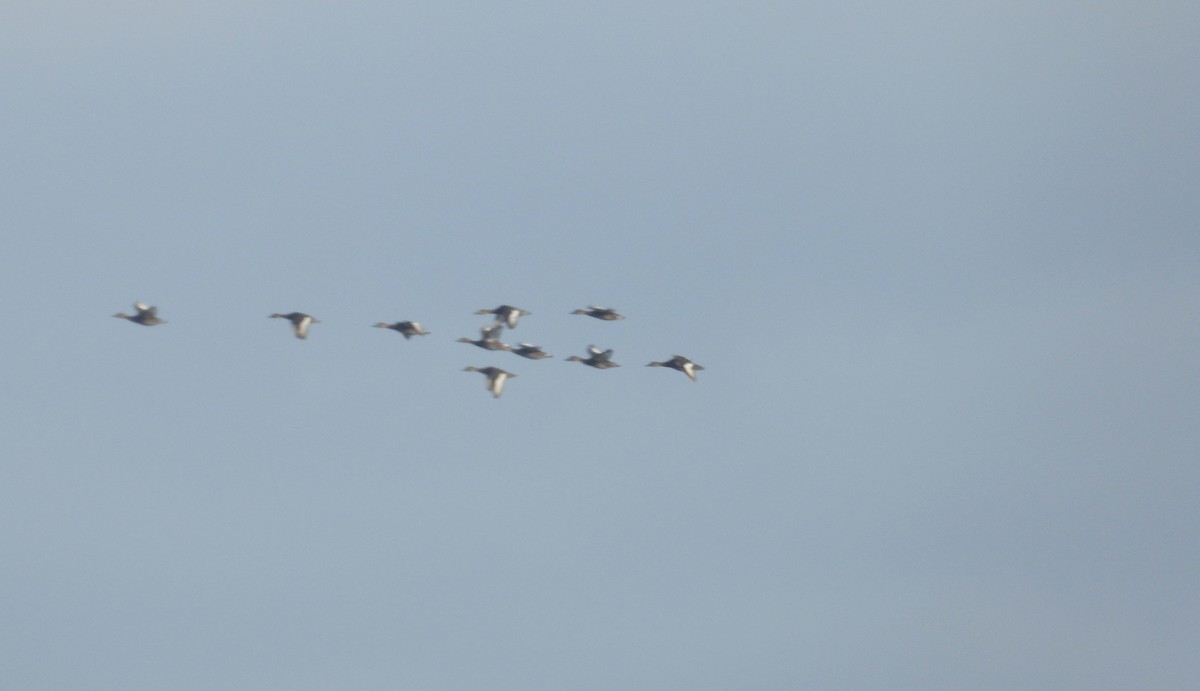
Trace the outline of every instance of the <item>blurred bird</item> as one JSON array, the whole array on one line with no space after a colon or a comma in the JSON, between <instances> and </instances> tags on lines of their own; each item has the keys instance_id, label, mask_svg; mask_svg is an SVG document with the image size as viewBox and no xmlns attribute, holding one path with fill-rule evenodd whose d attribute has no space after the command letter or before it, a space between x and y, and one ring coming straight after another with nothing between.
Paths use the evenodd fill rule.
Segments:
<instances>
[{"instance_id":1,"label":"blurred bird","mask_svg":"<svg viewBox=\"0 0 1200 691\"><path fill-rule=\"evenodd\" d=\"M472 366L467 366L464 371L483 373L487 378L486 387L492 394L494 398L499 398L508 379L517 375L511 373L495 367L487 367L479 368Z\"/></svg>"},{"instance_id":2,"label":"blurred bird","mask_svg":"<svg viewBox=\"0 0 1200 691\"><path fill-rule=\"evenodd\" d=\"M386 328L396 331L405 337L406 340L415 335L427 335L431 332L425 331L419 322L407 321L403 321L390 324L381 322L373 325L378 328Z\"/></svg>"},{"instance_id":3,"label":"blurred bird","mask_svg":"<svg viewBox=\"0 0 1200 691\"><path fill-rule=\"evenodd\" d=\"M497 338L504 327L498 322L481 329L481 338L477 340L473 340L465 337L457 338L457 342L469 343L488 350L500 350L509 351L512 349L510 345L500 342Z\"/></svg>"},{"instance_id":4,"label":"blurred bird","mask_svg":"<svg viewBox=\"0 0 1200 691\"><path fill-rule=\"evenodd\" d=\"M137 313L133 315L128 315L124 313L117 313L112 316L116 318L122 318L135 323L146 326L152 326L165 323L165 320L159 319L156 315L156 307L147 305L139 301L132 304Z\"/></svg>"},{"instance_id":5,"label":"blurred bird","mask_svg":"<svg viewBox=\"0 0 1200 691\"><path fill-rule=\"evenodd\" d=\"M612 309L592 305L588 305L588 309L578 309L573 311L572 314L590 316L599 319L609 321L624 319L625 317Z\"/></svg>"},{"instance_id":6,"label":"blurred bird","mask_svg":"<svg viewBox=\"0 0 1200 691\"><path fill-rule=\"evenodd\" d=\"M687 377L693 381L697 381L696 371L705 369L704 367L693 362L684 356L674 355L671 359L663 362L651 362L646 366L655 367L665 367L674 369L684 373Z\"/></svg>"},{"instance_id":7,"label":"blurred bird","mask_svg":"<svg viewBox=\"0 0 1200 691\"><path fill-rule=\"evenodd\" d=\"M613 353L612 349L601 351L594 345L588 346L589 357L585 358L575 355L567 357L566 360L571 361L577 361L589 366L599 369L605 369L619 367L619 364L610 360Z\"/></svg>"},{"instance_id":8,"label":"blurred bird","mask_svg":"<svg viewBox=\"0 0 1200 691\"><path fill-rule=\"evenodd\" d=\"M507 305L502 305L492 310L484 309L478 310L476 314L494 314L496 322L504 324L511 329L517 326L518 319L522 316L528 316L532 313L522 309Z\"/></svg>"},{"instance_id":9,"label":"blurred bird","mask_svg":"<svg viewBox=\"0 0 1200 691\"><path fill-rule=\"evenodd\" d=\"M300 312L293 312L285 314L275 313L269 316L269 318L279 318L288 319L292 324L296 338L303 339L307 338L309 326L320 321L311 316Z\"/></svg>"},{"instance_id":10,"label":"blurred bird","mask_svg":"<svg viewBox=\"0 0 1200 691\"><path fill-rule=\"evenodd\" d=\"M520 343L518 347L511 349L513 353L529 359L539 360L552 357L552 355L545 352L539 347L535 345L524 343Z\"/></svg>"}]
</instances>

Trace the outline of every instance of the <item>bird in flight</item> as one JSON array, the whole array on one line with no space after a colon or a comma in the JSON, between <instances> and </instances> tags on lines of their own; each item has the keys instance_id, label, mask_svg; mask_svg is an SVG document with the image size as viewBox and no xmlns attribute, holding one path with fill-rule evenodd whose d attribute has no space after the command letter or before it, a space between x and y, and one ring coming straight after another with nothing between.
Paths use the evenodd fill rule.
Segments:
<instances>
[{"instance_id":1,"label":"bird in flight","mask_svg":"<svg viewBox=\"0 0 1200 691\"><path fill-rule=\"evenodd\" d=\"M426 335L431 334L423 328L419 322L407 321L402 321L390 324L381 322L374 325L375 327L390 329L396 331L404 336L406 340L415 335Z\"/></svg>"},{"instance_id":2,"label":"bird in flight","mask_svg":"<svg viewBox=\"0 0 1200 691\"><path fill-rule=\"evenodd\" d=\"M613 353L612 349L602 351L594 345L589 345L588 349L589 357L585 358L575 355L570 356L565 359L569 361L577 361L589 366L599 369L605 369L619 367L618 363L612 361L611 358Z\"/></svg>"},{"instance_id":3,"label":"bird in flight","mask_svg":"<svg viewBox=\"0 0 1200 691\"><path fill-rule=\"evenodd\" d=\"M499 307L490 310L486 309L477 310L476 314L493 314L497 323L505 324L508 328L512 329L517 326L518 319L522 316L528 316L532 313L522 309L508 305L500 305Z\"/></svg>"},{"instance_id":4,"label":"bird in flight","mask_svg":"<svg viewBox=\"0 0 1200 691\"><path fill-rule=\"evenodd\" d=\"M667 367L684 373L687 377L693 381L697 381L696 371L705 369L704 367L691 361L689 358L675 354L671 359L661 362L651 362L646 366L655 367Z\"/></svg>"},{"instance_id":5,"label":"bird in flight","mask_svg":"<svg viewBox=\"0 0 1200 691\"><path fill-rule=\"evenodd\" d=\"M589 305L587 309L578 309L573 311L572 314L584 315L607 321L612 321L626 318L612 309L593 305Z\"/></svg>"},{"instance_id":6,"label":"bird in flight","mask_svg":"<svg viewBox=\"0 0 1200 691\"><path fill-rule=\"evenodd\" d=\"M116 318L122 318L135 323L146 326L152 326L165 323L165 321L157 317L156 312L157 308L138 301L132 304L136 311L135 315L128 315L124 313L117 313L112 316Z\"/></svg>"},{"instance_id":7,"label":"bird in flight","mask_svg":"<svg viewBox=\"0 0 1200 691\"><path fill-rule=\"evenodd\" d=\"M285 313L287 314L275 313L269 316L269 318L281 318L289 320L292 323L294 332L296 338L303 339L307 337L310 324L321 323L312 316L298 312Z\"/></svg>"},{"instance_id":8,"label":"bird in flight","mask_svg":"<svg viewBox=\"0 0 1200 691\"><path fill-rule=\"evenodd\" d=\"M483 373L487 378L486 384L487 388L492 394L494 398L499 398L502 393L505 384L508 379L517 375L511 373L495 367L487 367L479 368L472 366L467 366L464 371Z\"/></svg>"}]
</instances>

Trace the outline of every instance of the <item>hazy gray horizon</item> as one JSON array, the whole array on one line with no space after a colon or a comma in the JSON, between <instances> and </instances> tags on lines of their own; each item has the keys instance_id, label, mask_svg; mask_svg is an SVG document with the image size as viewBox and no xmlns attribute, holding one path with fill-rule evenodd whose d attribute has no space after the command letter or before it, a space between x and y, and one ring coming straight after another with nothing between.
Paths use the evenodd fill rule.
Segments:
<instances>
[{"instance_id":1,"label":"hazy gray horizon","mask_svg":"<svg viewBox=\"0 0 1200 691\"><path fill-rule=\"evenodd\" d=\"M779 3L174 3L50 1L0 10L2 198L0 464L0 668L8 685L28 689L1180 689L1198 682L1200 370L1200 236L1197 232L1199 8L1190 3ZM556 359L537 362L462 344L502 302L533 311L504 339L541 345ZM158 306L166 324L149 329L109 317L139 299ZM598 371L561 359L593 344L614 350L620 369ZM497 401L465 366L498 365L517 374ZM644 364L678 352L707 367L697 381ZM304 342L270 314L292 310L320 318ZM408 340L371 324L416 319L433 333ZM611 324L568 313L589 303L614 307L628 318Z\"/></svg>"}]
</instances>

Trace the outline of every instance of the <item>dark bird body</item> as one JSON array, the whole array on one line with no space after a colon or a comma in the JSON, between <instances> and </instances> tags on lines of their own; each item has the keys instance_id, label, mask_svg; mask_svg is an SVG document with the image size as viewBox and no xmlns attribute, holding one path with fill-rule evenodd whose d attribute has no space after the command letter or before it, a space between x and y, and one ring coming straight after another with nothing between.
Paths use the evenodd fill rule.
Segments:
<instances>
[{"instance_id":1,"label":"dark bird body","mask_svg":"<svg viewBox=\"0 0 1200 691\"><path fill-rule=\"evenodd\" d=\"M685 356L675 355L670 359L663 362L651 362L646 366L655 367L667 367L684 373L687 377L693 381L697 381L696 371L705 369L704 367L693 362Z\"/></svg>"},{"instance_id":2,"label":"dark bird body","mask_svg":"<svg viewBox=\"0 0 1200 691\"><path fill-rule=\"evenodd\" d=\"M524 343L520 343L518 347L512 348L511 352L520 356L530 359L537 360L549 358L553 356L545 352L539 347L535 345Z\"/></svg>"},{"instance_id":3,"label":"dark bird body","mask_svg":"<svg viewBox=\"0 0 1200 691\"><path fill-rule=\"evenodd\" d=\"M427 335L430 333L423 328L419 322L407 321L403 321L390 324L381 322L374 325L376 327L390 329L396 331L405 337L406 340L415 335Z\"/></svg>"},{"instance_id":4,"label":"dark bird body","mask_svg":"<svg viewBox=\"0 0 1200 691\"><path fill-rule=\"evenodd\" d=\"M588 305L588 309L578 309L573 311L572 314L589 316L606 321L612 321L626 318L612 309L592 305Z\"/></svg>"},{"instance_id":5,"label":"dark bird body","mask_svg":"<svg viewBox=\"0 0 1200 691\"><path fill-rule=\"evenodd\" d=\"M147 305L139 301L132 304L136 312L134 315L128 315L124 313L117 313L112 316L116 318L122 318L135 323L145 326L152 326L167 323L156 316L156 307Z\"/></svg>"},{"instance_id":6,"label":"dark bird body","mask_svg":"<svg viewBox=\"0 0 1200 691\"><path fill-rule=\"evenodd\" d=\"M494 314L496 322L506 325L510 329L517 327L518 319L522 316L528 316L532 314L525 310L508 305L502 305L492 310L484 309L478 310L475 314Z\"/></svg>"},{"instance_id":7,"label":"dark bird body","mask_svg":"<svg viewBox=\"0 0 1200 691\"><path fill-rule=\"evenodd\" d=\"M488 350L499 350L510 351L513 347L499 341L498 337L503 328L501 324L497 323L481 329L481 339L474 340L464 337L457 339L458 342L469 343Z\"/></svg>"},{"instance_id":8,"label":"dark bird body","mask_svg":"<svg viewBox=\"0 0 1200 691\"><path fill-rule=\"evenodd\" d=\"M277 313L268 316L271 318L281 318L289 320L292 323L295 337L301 339L305 339L308 334L309 326L320 321L309 315L297 312L283 314Z\"/></svg>"},{"instance_id":9,"label":"dark bird body","mask_svg":"<svg viewBox=\"0 0 1200 691\"><path fill-rule=\"evenodd\" d=\"M492 394L494 398L499 398L502 393L505 384L508 379L517 376L511 373L495 367L487 367L479 368L472 366L468 366L464 371L483 373L487 378L486 387Z\"/></svg>"},{"instance_id":10,"label":"dark bird body","mask_svg":"<svg viewBox=\"0 0 1200 691\"><path fill-rule=\"evenodd\" d=\"M620 365L611 360L613 352L612 348L601 352L596 346L592 345L588 347L589 357L585 358L575 355L567 357L566 360L571 361L576 361L598 369L605 369L619 367Z\"/></svg>"}]
</instances>

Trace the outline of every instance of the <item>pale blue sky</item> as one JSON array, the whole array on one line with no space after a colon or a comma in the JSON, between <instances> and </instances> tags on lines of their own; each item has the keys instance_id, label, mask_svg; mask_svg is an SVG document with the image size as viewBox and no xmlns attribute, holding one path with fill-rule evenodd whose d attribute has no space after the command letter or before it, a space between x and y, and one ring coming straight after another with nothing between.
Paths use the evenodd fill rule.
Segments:
<instances>
[{"instance_id":1,"label":"pale blue sky","mask_svg":"<svg viewBox=\"0 0 1200 691\"><path fill-rule=\"evenodd\" d=\"M1200 202L1200 8L1189 2L622 2L42 2L0 8L0 300L8 317L0 337L0 674L13 689L95 689L1182 689L1200 684L1200 558L1195 539L1200 519ZM539 363L454 342L484 323L473 311L507 302L533 311L506 339L536 342L558 357ZM622 368L603 372L560 360L593 344L613 348ZM518 374L498 401L464 365L499 365ZM108 316L147 300L170 323L149 330ZM677 352L706 366L698 382L644 364ZM267 314L296 310L321 318L305 342ZM372 323L419 319L433 334L409 341ZM617 308L629 318L610 324L568 313L591 302Z\"/></svg>"}]
</instances>

